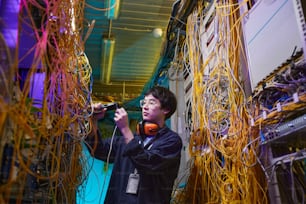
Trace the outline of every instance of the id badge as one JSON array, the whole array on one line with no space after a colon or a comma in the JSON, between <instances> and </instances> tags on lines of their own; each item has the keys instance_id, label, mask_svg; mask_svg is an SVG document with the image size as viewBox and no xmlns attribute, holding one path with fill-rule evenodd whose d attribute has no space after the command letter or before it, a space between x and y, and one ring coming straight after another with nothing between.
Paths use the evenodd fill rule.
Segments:
<instances>
[{"instance_id":1,"label":"id badge","mask_svg":"<svg viewBox=\"0 0 306 204\"><path fill-rule=\"evenodd\" d=\"M129 176L128 182L126 190L126 193L133 194L137 194L138 187L139 183L139 174L137 173L131 173Z\"/></svg>"}]
</instances>

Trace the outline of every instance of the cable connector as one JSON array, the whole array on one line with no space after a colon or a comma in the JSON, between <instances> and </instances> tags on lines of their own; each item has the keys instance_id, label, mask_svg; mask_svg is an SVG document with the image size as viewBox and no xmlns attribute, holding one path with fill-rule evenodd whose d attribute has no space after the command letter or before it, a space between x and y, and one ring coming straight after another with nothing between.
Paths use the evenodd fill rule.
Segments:
<instances>
[{"instance_id":1,"label":"cable connector","mask_svg":"<svg viewBox=\"0 0 306 204\"><path fill-rule=\"evenodd\" d=\"M111 103L104 104L101 106L101 110L102 109L106 108L108 110L106 111L112 110L116 110L119 106L119 104L115 102L113 102Z\"/></svg>"}]
</instances>

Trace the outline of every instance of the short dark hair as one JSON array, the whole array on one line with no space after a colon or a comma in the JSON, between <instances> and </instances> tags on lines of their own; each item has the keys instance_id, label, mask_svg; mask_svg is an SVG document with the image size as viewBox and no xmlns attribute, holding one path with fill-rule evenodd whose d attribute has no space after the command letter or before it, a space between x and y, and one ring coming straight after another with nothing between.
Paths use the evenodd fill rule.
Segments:
<instances>
[{"instance_id":1,"label":"short dark hair","mask_svg":"<svg viewBox=\"0 0 306 204\"><path fill-rule=\"evenodd\" d=\"M151 94L157 99L158 99L161 105L161 109L162 108L169 111L168 114L166 114L165 118L167 119L171 117L174 112L176 111L177 105L177 101L176 97L173 92L166 88L161 86L155 86L151 88L144 94L146 96Z\"/></svg>"}]
</instances>

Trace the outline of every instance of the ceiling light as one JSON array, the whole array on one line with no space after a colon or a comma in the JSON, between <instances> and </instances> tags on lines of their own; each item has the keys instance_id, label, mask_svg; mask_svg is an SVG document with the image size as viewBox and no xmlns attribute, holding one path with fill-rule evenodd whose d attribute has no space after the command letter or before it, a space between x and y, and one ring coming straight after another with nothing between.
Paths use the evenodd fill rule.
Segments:
<instances>
[{"instance_id":1,"label":"ceiling light","mask_svg":"<svg viewBox=\"0 0 306 204\"><path fill-rule=\"evenodd\" d=\"M162 29L160 28L155 28L153 31L153 36L157 38L161 37L163 33Z\"/></svg>"},{"instance_id":2,"label":"ceiling light","mask_svg":"<svg viewBox=\"0 0 306 204\"><path fill-rule=\"evenodd\" d=\"M112 68L112 63L114 54L115 40L114 38L103 38L102 47L102 59L100 75L100 79L102 83L108 84L110 83L110 79Z\"/></svg>"}]
</instances>

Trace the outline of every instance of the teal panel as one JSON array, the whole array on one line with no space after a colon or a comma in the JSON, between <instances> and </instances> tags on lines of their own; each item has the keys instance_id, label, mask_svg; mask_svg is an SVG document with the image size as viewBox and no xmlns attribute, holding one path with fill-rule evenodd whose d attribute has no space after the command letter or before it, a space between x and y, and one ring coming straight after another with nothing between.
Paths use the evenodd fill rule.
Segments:
<instances>
[{"instance_id":1,"label":"teal panel","mask_svg":"<svg viewBox=\"0 0 306 204\"><path fill-rule=\"evenodd\" d=\"M112 163L108 165L108 170L105 170L106 163L100 160L93 158L90 154L86 147L84 147L83 150L85 156L87 160L85 165L87 170L86 169L85 173L89 173L86 179L82 185L79 188L77 195L77 204L103 204L106 194L106 192L108 188L109 182L113 167Z\"/></svg>"}]
</instances>

